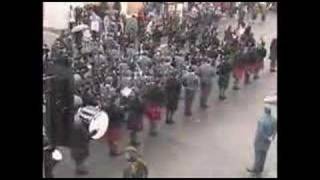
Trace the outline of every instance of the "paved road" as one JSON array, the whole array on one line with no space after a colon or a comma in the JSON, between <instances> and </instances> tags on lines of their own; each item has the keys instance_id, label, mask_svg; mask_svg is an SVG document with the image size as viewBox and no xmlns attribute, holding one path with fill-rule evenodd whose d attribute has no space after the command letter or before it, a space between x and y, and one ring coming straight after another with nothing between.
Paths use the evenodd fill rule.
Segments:
<instances>
[{"instance_id":1,"label":"paved road","mask_svg":"<svg viewBox=\"0 0 320 180\"><path fill-rule=\"evenodd\" d=\"M269 61L266 61L266 69L262 74L260 79L246 86L239 91L228 90L227 95L228 99L222 102L218 101L218 90L216 82L209 101L210 108L205 111L199 109L198 98L195 102L194 107L195 118L201 122L191 121L183 117L183 102L181 101L180 107L174 118L178 122L172 127L162 123L159 136L154 138L147 136L149 124L145 122L145 130L143 136L144 142L139 150L148 164L150 169L150 177L248 177L249 175L245 170L246 167L251 165L253 160L253 140L257 121L263 112L263 100L264 96L277 89L277 74L268 73ZM121 177L122 173L122 169L125 165L124 157L109 158L108 153L108 147L104 141L99 142L92 142L90 147L91 155L88 161L91 173L86 177L106 178L111 177ZM268 48L271 40L277 34L276 17L275 13L270 15L265 24L257 24L253 25L253 29L257 37L265 34ZM73 161L70 159L69 150L63 148L64 159L57 167L55 171L56 177L75 177ZM263 177L277 177L277 140L272 145L267 158L265 169ZM124 147L127 143L128 132L124 129L125 136L121 146Z\"/></svg>"}]
</instances>

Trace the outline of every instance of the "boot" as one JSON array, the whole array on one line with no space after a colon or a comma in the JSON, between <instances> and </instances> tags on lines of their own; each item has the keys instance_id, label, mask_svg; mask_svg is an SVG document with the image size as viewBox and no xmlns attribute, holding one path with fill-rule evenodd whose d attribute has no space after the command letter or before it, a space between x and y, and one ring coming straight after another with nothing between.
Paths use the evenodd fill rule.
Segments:
<instances>
[{"instance_id":1,"label":"boot","mask_svg":"<svg viewBox=\"0 0 320 180\"><path fill-rule=\"evenodd\" d=\"M76 174L81 176L86 175L89 173L85 164L84 163L80 163L78 164L77 162L76 169L75 174L76 172Z\"/></svg>"},{"instance_id":2,"label":"boot","mask_svg":"<svg viewBox=\"0 0 320 180\"><path fill-rule=\"evenodd\" d=\"M233 88L233 90L239 90L240 88L236 85L234 85Z\"/></svg>"},{"instance_id":3,"label":"boot","mask_svg":"<svg viewBox=\"0 0 320 180\"><path fill-rule=\"evenodd\" d=\"M173 113L172 111L169 115L167 121L166 119L166 124L171 125L175 123L172 119Z\"/></svg>"}]
</instances>

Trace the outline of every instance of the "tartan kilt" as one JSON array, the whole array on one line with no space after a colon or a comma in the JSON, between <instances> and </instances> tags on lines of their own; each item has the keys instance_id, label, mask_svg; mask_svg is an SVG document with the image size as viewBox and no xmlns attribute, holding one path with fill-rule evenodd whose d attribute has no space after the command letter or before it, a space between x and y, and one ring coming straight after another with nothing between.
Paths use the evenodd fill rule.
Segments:
<instances>
[{"instance_id":1,"label":"tartan kilt","mask_svg":"<svg viewBox=\"0 0 320 180\"><path fill-rule=\"evenodd\" d=\"M158 105L148 105L146 109L145 114L151 122L160 121L161 119L161 107Z\"/></svg>"},{"instance_id":2,"label":"tartan kilt","mask_svg":"<svg viewBox=\"0 0 320 180\"><path fill-rule=\"evenodd\" d=\"M254 72L255 68L255 63L249 63L245 65L245 69L244 67L245 72L252 73Z\"/></svg>"},{"instance_id":3,"label":"tartan kilt","mask_svg":"<svg viewBox=\"0 0 320 180\"><path fill-rule=\"evenodd\" d=\"M121 139L122 135L121 128L119 127L111 127L111 129L110 127L105 135L105 139L109 142L115 141L119 141Z\"/></svg>"},{"instance_id":4,"label":"tartan kilt","mask_svg":"<svg viewBox=\"0 0 320 180\"><path fill-rule=\"evenodd\" d=\"M257 65L257 63L251 63L253 64L249 64L248 69L248 70L250 73L254 73L256 69Z\"/></svg>"},{"instance_id":5,"label":"tartan kilt","mask_svg":"<svg viewBox=\"0 0 320 180\"><path fill-rule=\"evenodd\" d=\"M140 116L138 117L139 116L134 117L130 117L130 115L127 123L127 128L128 130L141 131L143 130L143 116L138 115Z\"/></svg>"},{"instance_id":6,"label":"tartan kilt","mask_svg":"<svg viewBox=\"0 0 320 180\"><path fill-rule=\"evenodd\" d=\"M259 71L263 69L264 67L264 62L262 61L260 61L256 63L255 66L255 71Z\"/></svg>"},{"instance_id":7,"label":"tartan kilt","mask_svg":"<svg viewBox=\"0 0 320 180\"><path fill-rule=\"evenodd\" d=\"M244 68L240 66L236 67L233 69L233 75L236 79L241 80L244 74Z\"/></svg>"}]
</instances>

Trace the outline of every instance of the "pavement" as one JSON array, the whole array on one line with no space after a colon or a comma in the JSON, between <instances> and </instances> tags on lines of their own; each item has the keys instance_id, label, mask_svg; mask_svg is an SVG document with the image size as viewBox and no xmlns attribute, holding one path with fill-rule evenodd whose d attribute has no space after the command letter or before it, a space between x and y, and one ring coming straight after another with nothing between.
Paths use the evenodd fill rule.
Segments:
<instances>
[{"instance_id":1,"label":"pavement","mask_svg":"<svg viewBox=\"0 0 320 180\"><path fill-rule=\"evenodd\" d=\"M149 177L168 178L188 177L203 178L231 178L252 177L246 171L246 167L250 167L253 162L253 142L258 119L263 115L263 100L265 96L277 90L277 73L269 73L269 60L265 59L265 69L261 74L260 79L254 81L250 84L245 86L243 84L238 92L231 89L233 81L231 79L229 88L226 94L228 98L224 101L218 101L218 95L217 78L214 79L214 86L208 103L210 107L206 111L199 109L199 95L197 95L193 105L194 120L186 119L183 114L183 101L180 102L179 108L174 117L176 123L170 126L165 124L163 120L160 125L160 134L156 137L148 137L149 123L145 120L145 128L142 135L143 143L139 149L149 168ZM113 158L109 157L109 149L107 144L103 139L100 141L92 141L90 145L91 154L87 162L91 173L83 178L101 178L122 177L122 171L126 164L125 160L123 156ZM256 37L265 36L267 50L269 48L271 39L277 35L277 21L276 14L268 14L266 23L256 23L252 25ZM54 173L56 177L72 178L77 177L74 173L74 163L71 159L69 149L62 148L64 159L56 167ZM268 153L265 166L265 170L261 177L277 178L277 138L272 144ZM128 144L128 132L124 127L123 131L125 135L121 144L122 149ZM226 20L225 27L229 23L233 24L233 21Z\"/></svg>"}]
</instances>

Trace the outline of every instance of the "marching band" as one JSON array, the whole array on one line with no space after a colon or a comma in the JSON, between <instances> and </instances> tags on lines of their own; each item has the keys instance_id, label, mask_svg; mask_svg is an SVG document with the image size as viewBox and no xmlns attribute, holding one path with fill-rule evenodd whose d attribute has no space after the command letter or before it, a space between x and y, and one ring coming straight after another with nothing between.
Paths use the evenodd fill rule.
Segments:
<instances>
[{"instance_id":1,"label":"marching band","mask_svg":"<svg viewBox=\"0 0 320 180\"><path fill-rule=\"evenodd\" d=\"M127 20L124 33L116 28L108 28L103 32L101 31L103 20L91 9L87 12L91 15L87 23L77 15L70 30L66 30L61 37L57 39L50 50L45 46L45 70L49 71L46 65L50 62L55 62L53 74L58 75L54 79L53 87L56 98L56 102L50 110L56 110L63 122L70 122L66 125L55 127L60 129L54 133L65 131L65 137L69 141L62 144L71 148L71 153L76 165L76 174L87 174L88 170L85 165L85 161L89 155L89 140L106 139L110 149L110 156L120 155L119 142L122 137L120 132L124 123L130 131L130 145L137 147L142 143L138 135L143 129L143 117L146 116L150 123L150 136L156 136L159 132L159 122L162 118L163 107L166 107L166 124L174 124L173 116L178 107L179 100L184 90L185 116L192 116L192 107L197 91L200 87L200 107L204 109L208 107L208 98L212 89L214 76L218 75L219 99L224 101L232 74L234 80L233 89L238 90L243 79L245 83L249 83L252 74L255 80L259 78L259 73L264 67L264 60L267 54L264 40L256 41L251 30L251 26L244 23L244 9L238 5L239 27L233 30L230 25L225 32L223 39L219 39L217 30L209 22L207 34L198 42L198 31L201 24L195 21L199 16L185 18L187 20L179 25L172 24L172 28L179 26L171 35L160 29L160 23L148 16L151 20L147 23L143 23L133 17ZM270 49L271 72L275 71L277 57L276 52L276 39L273 39ZM46 177L52 177L52 161L45 158ZM119 14L110 14L106 14L108 23L119 23L115 20L120 18ZM164 47L161 43L163 35L169 37L168 43ZM139 39L136 25L142 26L146 33L139 32ZM259 5L264 16L265 10L264 5ZM136 42L140 43L139 48L135 45ZM68 100L73 97L72 103ZM47 153L48 147L43 152ZM119 37L117 31L121 32Z\"/></svg>"}]
</instances>

